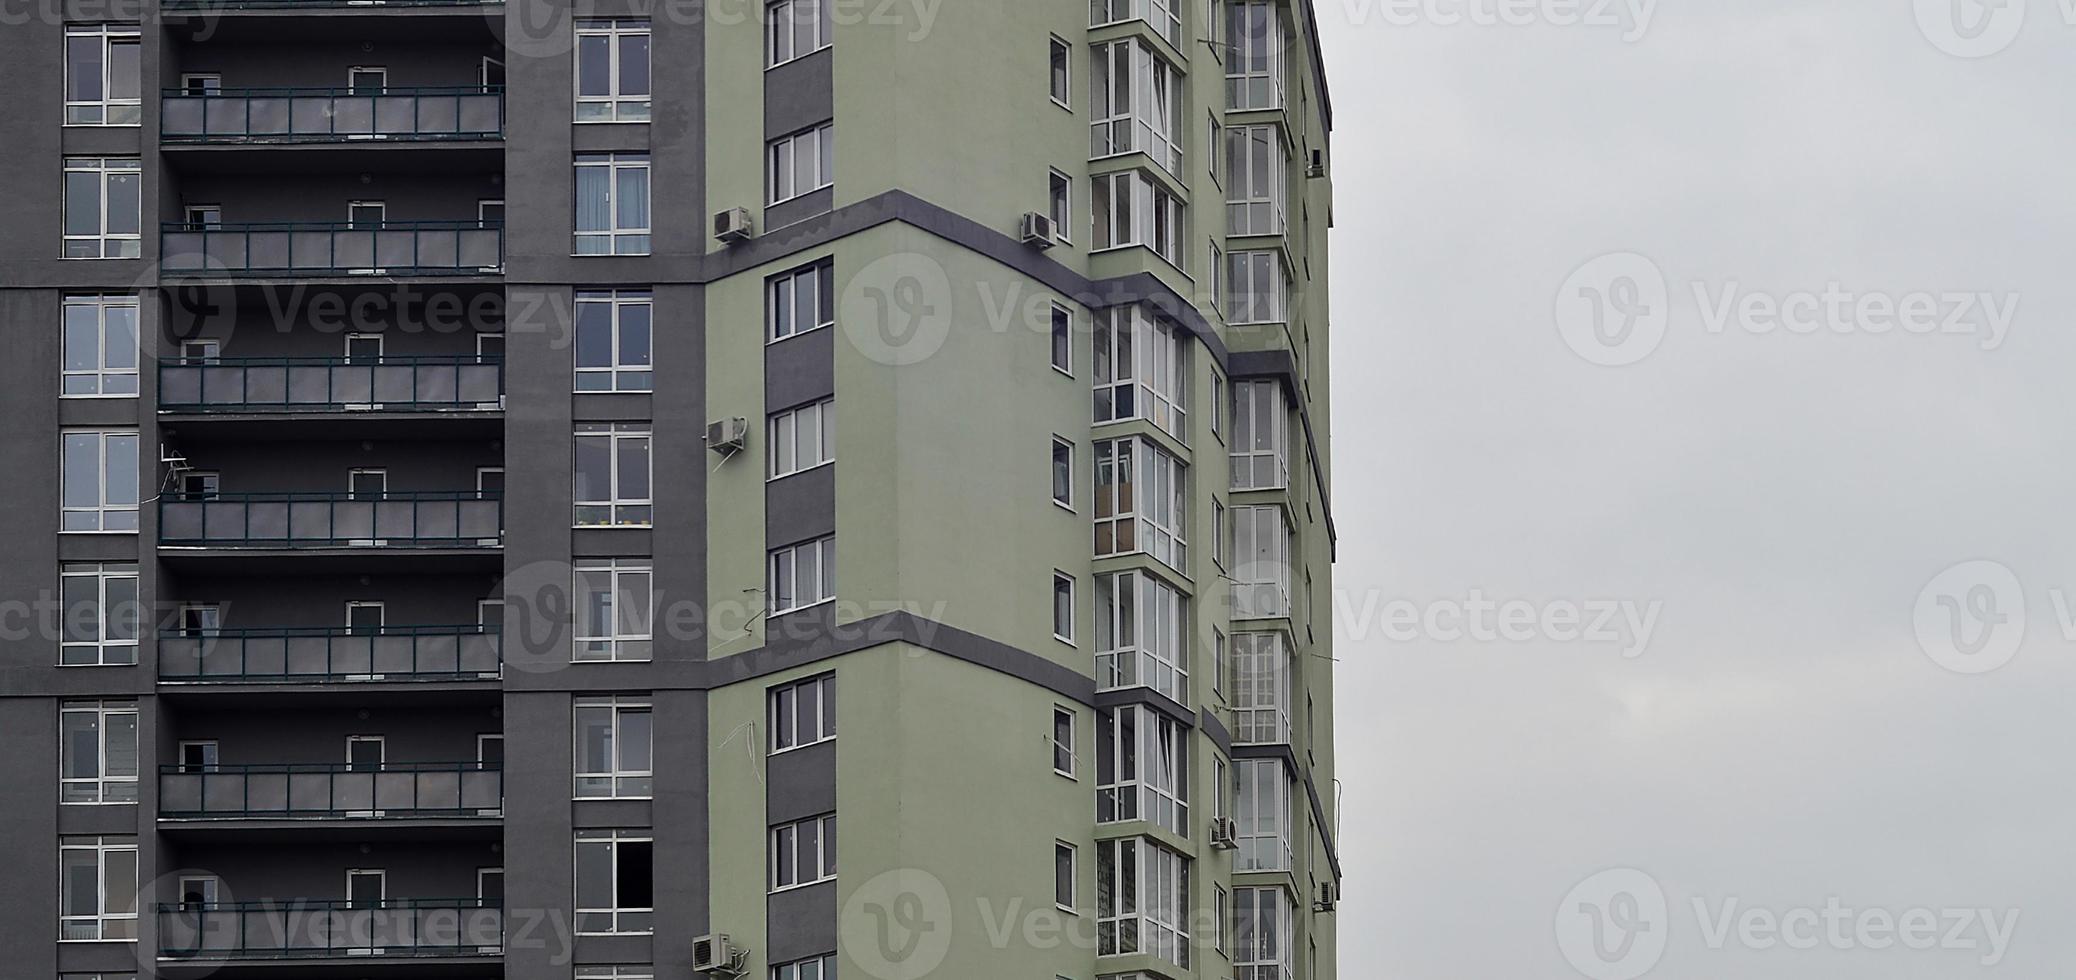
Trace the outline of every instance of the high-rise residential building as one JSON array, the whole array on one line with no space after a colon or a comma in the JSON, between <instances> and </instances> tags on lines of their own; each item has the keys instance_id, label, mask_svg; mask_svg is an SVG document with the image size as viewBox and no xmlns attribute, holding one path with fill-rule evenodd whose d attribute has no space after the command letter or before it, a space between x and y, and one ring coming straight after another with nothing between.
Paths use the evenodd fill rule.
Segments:
<instances>
[{"instance_id":1,"label":"high-rise residential building","mask_svg":"<svg viewBox=\"0 0 2076 980\"><path fill-rule=\"evenodd\" d=\"M0 565L1 960L8 978L318 978L1333 980L1338 892L1331 657L1327 269L1331 113L1310 0L596 0L60 0L0 26L0 64L20 83L0 136L14 202L0 236L5 559Z\"/></svg>"}]
</instances>

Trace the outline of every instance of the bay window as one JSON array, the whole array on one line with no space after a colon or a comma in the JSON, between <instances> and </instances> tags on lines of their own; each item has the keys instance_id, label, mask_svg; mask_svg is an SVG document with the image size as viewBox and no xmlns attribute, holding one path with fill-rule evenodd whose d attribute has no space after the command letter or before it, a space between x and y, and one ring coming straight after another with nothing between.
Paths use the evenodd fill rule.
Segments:
<instances>
[{"instance_id":1,"label":"bay window","mask_svg":"<svg viewBox=\"0 0 2076 980\"><path fill-rule=\"evenodd\" d=\"M1283 60L1285 33L1276 0L1231 0L1228 8L1226 73L1227 77L1227 107L1231 110L1264 110L1281 108L1284 104Z\"/></svg>"},{"instance_id":2,"label":"bay window","mask_svg":"<svg viewBox=\"0 0 2076 980\"><path fill-rule=\"evenodd\" d=\"M1288 744L1291 733L1292 658L1284 634L1277 632L1240 632L1230 638L1235 675L1234 706L1237 722L1233 740L1237 744Z\"/></svg>"},{"instance_id":3,"label":"bay window","mask_svg":"<svg viewBox=\"0 0 2076 980\"><path fill-rule=\"evenodd\" d=\"M1182 462L1147 438L1100 440L1095 445L1094 554L1099 557L1142 552L1179 571L1187 571L1187 547L1183 530L1186 525L1186 475Z\"/></svg>"},{"instance_id":4,"label":"bay window","mask_svg":"<svg viewBox=\"0 0 2076 980\"><path fill-rule=\"evenodd\" d=\"M1235 872L1290 871L1295 869L1291 828L1292 820L1293 785L1280 759L1240 759L1235 764L1237 787L1235 819L1239 846L1233 863Z\"/></svg>"},{"instance_id":5,"label":"bay window","mask_svg":"<svg viewBox=\"0 0 2076 980\"><path fill-rule=\"evenodd\" d=\"M1281 383L1273 380L1234 381L1234 425L1230 460L1231 490L1281 489L1289 485L1287 456L1288 426L1285 396Z\"/></svg>"},{"instance_id":6,"label":"bay window","mask_svg":"<svg viewBox=\"0 0 2076 980\"><path fill-rule=\"evenodd\" d=\"M1094 421L1099 424L1144 418L1177 438L1184 436L1189 374L1189 353L1192 339L1180 328L1136 305L1098 311L1095 321L1094 346Z\"/></svg>"},{"instance_id":7,"label":"bay window","mask_svg":"<svg viewBox=\"0 0 2076 980\"><path fill-rule=\"evenodd\" d=\"M1112 690L1144 686L1179 702L1185 701L1187 672L1185 601L1179 592L1145 572L1128 571L1096 576L1095 581L1096 623L1096 668L1099 690Z\"/></svg>"},{"instance_id":8,"label":"bay window","mask_svg":"<svg viewBox=\"0 0 2076 980\"><path fill-rule=\"evenodd\" d=\"M1188 833L1188 728L1166 715L1145 706L1135 705L1097 711L1097 822L1113 823L1143 820L1185 837Z\"/></svg>"},{"instance_id":9,"label":"bay window","mask_svg":"<svg viewBox=\"0 0 2076 980\"><path fill-rule=\"evenodd\" d=\"M1288 891L1279 887L1238 888L1233 894L1233 952L1234 980L1294 980L1294 933L1295 905Z\"/></svg>"},{"instance_id":10,"label":"bay window","mask_svg":"<svg viewBox=\"0 0 2076 980\"><path fill-rule=\"evenodd\" d=\"M1094 45L1090 89L1093 102L1091 159L1137 152L1147 153L1161 168L1178 175L1182 172L1182 144L1179 131L1182 115L1182 73L1146 44L1134 38Z\"/></svg>"},{"instance_id":11,"label":"bay window","mask_svg":"<svg viewBox=\"0 0 2076 980\"><path fill-rule=\"evenodd\" d=\"M1190 860L1147 839L1097 841L1098 869L1098 956L1149 954L1187 969L1190 949L1187 915L1190 877Z\"/></svg>"},{"instance_id":12,"label":"bay window","mask_svg":"<svg viewBox=\"0 0 2076 980\"><path fill-rule=\"evenodd\" d=\"M1234 553L1232 619L1288 618L1291 612L1290 567L1290 528L1282 508L1275 506L1231 507L1230 514L1234 538Z\"/></svg>"},{"instance_id":13,"label":"bay window","mask_svg":"<svg viewBox=\"0 0 2076 980\"><path fill-rule=\"evenodd\" d=\"M1231 324L1281 323L1286 321L1289 277L1281 254L1273 251L1231 252L1227 257L1228 266L1227 287L1230 293L1227 302L1227 313Z\"/></svg>"},{"instance_id":14,"label":"bay window","mask_svg":"<svg viewBox=\"0 0 2076 980\"><path fill-rule=\"evenodd\" d=\"M1285 231L1286 157L1280 128L1272 125L1234 126L1225 133L1228 169L1227 192L1227 234L1232 236L1279 235Z\"/></svg>"},{"instance_id":15,"label":"bay window","mask_svg":"<svg viewBox=\"0 0 2076 980\"><path fill-rule=\"evenodd\" d=\"M1183 203L1149 175L1134 170L1098 175L1091 179L1092 251L1138 246L1148 248L1179 269L1182 265Z\"/></svg>"}]
</instances>

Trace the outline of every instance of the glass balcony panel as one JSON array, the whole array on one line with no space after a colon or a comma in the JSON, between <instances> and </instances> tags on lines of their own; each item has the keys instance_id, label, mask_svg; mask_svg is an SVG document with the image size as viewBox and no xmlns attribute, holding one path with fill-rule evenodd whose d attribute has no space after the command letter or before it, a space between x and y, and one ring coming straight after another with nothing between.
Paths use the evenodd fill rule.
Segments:
<instances>
[{"instance_id":1,"label":"glass balcony panel","mask_svg":"<svg viewBox=\"0 0 2076 980\"><path fill-rule=\"evenodd\" d=\"M455 130L465 134L502 134L502 94L474 94L458 96Z\"/></svg>"},{"instance_id":2,"label":"glass balcony panel","mask_svg":"<svg viewBox=\"0 0 2076 980\"><path fill-rule=\"evenodd\" d=\"M373 262L348 263L351 268L369 264L383 268L451 267L456 264L450 259L441 261L442 252L429 241L441 235L451 243L453 233L449 231L433 230L417 233L405 230L381 230L372 233L374 241ZM425 262L418 261L421 253L427 258Z\"/></svg>"},{"instance_id":3,"label":"glass balcony panel","mask_svg":"<svg viewBox=\"0 0 2076 980\"><path fill-rule=\"evenodd\" d=\"M443 956L493 955L502 950L503 922L502 909L475 899L404 899L358 904L337 901L299 899L235 904L163 904L157 907L161 955L165 957L220 960L313 958L330 956L416 958Z\"/></svg>"},{"instance_id":4,"label":"glass balcony panel","mask_svg":"<svg viewBox=\"0 0 2076 980\"><path fill-rule=\"evenodd\" d=\"M402 113L397 133L414 135L451 134L465 131L458 119L460 101L458 97L443 97L412 98L392 111ZM378 122L385 122L384 132L391 132L382 114L378 109ZM385 99L382 108L386 108L391 100Z\"/></svg>"},{"instance_id":5,"label":"glass balcony panel","mask_svg":"<svg viewBox=\"0 0 2076 980\"><path fill-rule=\"evenodd\" d=\"M370 100L372 107L372 123L369 132L385 136L409 136L418 131L418 113L420 100L411 95L384 95ZM428 100L427 105L439 105L443 100ZM451 129L451 124L442 128Z\"/></svg>"},{"instance_id":6,"label":"glass balcony panel","mask_svg":"<svg viewBox=\"0 0 2076 980\"><path fill-rule=\"evenodd\" d=\"M207 131L207 115L211 101L199 98L168 97L162 100L161 117L162 134L166 136L191 138L203 136Z\"/></svg>"},{"instance_id":7,"label":"glass balcony panel","mask_svg":"<svg viewBox=\"0 0 2076 980\"><path fill-rule=\"evenodd\" d=\"M457 493L390 493L377 498L356 498L341 494L244 494L199 501L171 494L160 501L162 542L170 544L238 544L283 547L345 547L377 542L387 545L426 544L440 546L495 544L502 534L502 501L496 493L472 491Z\"/></svg>"},{"instance_id":8,"label":"glass balcony panel","mask_svg":"<svg viewBox=\"0 0 2076 980\"><path fill-rule=\"evenodd\" d=\"M310 100L329 103L329 132L335 135L348 136L365 136L378 132L376 113L377 98L370 96L341 95L328 97L324 100Z\"/></svg>"},{"instance_id":9,"label":"glass balcony panel","mask_svg":"<svg viewBox=\"0 0 2076 980\"><path fill-rule=\"evenodd\" d=\"M244 99L212 99L210 136L283 138L294 133L298 99L283 95L279 96L255 96Z\"/></svg>"},{"instance_id":10,"label":"glass balcony panel","mask_svg":"<svg viewBox=\"0 0 2076 980\"><path fill-rule=\"evenodd\" d=\"M299 233L299 240L306 236L310 242L307 254L299 254L299 268L367 269L379 266L377 243L379 232L363 229L343 229Z\"/></svg>"}]
</instances>

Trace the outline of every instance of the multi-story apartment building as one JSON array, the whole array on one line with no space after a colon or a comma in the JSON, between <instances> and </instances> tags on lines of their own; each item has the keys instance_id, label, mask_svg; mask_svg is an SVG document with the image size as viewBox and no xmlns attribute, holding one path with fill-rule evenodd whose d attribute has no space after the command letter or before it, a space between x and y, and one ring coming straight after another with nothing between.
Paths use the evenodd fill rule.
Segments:
<instances>
[{"instance_id":1,"label":"multi-story apartment building","mask_svg":"<svg viewBox=\"0 0 2076 980\"><path fill-rule=\"evenodd\" d=\"M11 885L0 893L0 957L8 977L581 978L1333 980L1339 870L1335 837L1326 288L1331 114L1309 0L597 0L573 6L537 0L58 0L0 27L0 63L19 84L0 141L15 198L0 243L5 561L0 563L0 833Z\"/></svg>"}]
</instances>

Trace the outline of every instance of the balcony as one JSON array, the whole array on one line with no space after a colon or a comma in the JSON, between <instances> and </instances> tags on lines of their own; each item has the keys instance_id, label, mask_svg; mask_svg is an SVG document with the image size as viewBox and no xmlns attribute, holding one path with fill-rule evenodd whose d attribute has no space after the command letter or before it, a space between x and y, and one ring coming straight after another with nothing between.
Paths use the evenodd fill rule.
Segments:
<instances>
[{"instance_id":1,"label":"balcony","mask_svg":"<svg viewBox=\"0 0 2076 980\"><path fill-rule=\"evenodd\" d=\"M219 11L257 10L294 12L300 11L365 10L383 11L412 10L434 10L442 8L460 8L473 11L501 8L504 0L162 0L160 9L170 14L208 13Z\"/></svg>"},{"instance_id":2,"label":"balcony","mask_svg":"<svg viewBox=\"0 0 2076 980\"><path fill-rule=\"evenodd\" d=\"M501 86L452 88L388 88L375 95L330 88L242 88L195 95L172 89L162 93L161 133L164 144L286 144L367 142L500 140L503 136L503 92Z\"/></svg>"},{"instance_id":3,"label":"balcony","mask_svg":"<svg viewBox=\"0 0 2076 980\"><path fill-rule=\"evenodd\" d=\"M377 356L340 358L188 358L165 361L159 367L159 408L163 413L187 415L222 413L307 413L497 411L502 407L503 359L492 355L454 355L450 356Z\"/></svg>"},{"instance_id":4,"label":"balcony","mask_svg":"<svg viewBox=\"0 0 2076 980\"><path fill-rule=\"evenodd\" d=\"M498 679L501 668L501 633L493 626L428 626L355 630L331 628L217 630L163 633L158 640L158 674L161 681L234 684L361 683L480 680Z\"/></svg>"},{"instance_id":5,"label":"balcony","mask_svg":"<svg viewBox=\"0 0 2076 980\"><path fill-rule=\"evenodd\" d=\"M168 494L159 499L160 544L179 547L247 549L409 548L494 549L502 545L502 494L493 490L457 492Z\"/></svg>"},{"instance_id":6,"label":"balcony","mask_svg":"<svg viewBox=\"0 0 2076 980\"><path fill-rule=\"evenodd\" d=\"M235 277L285 278L348 275L486 276L502 274L502 228L499 222L472 220L375 222L278 222L197 226L186 223L164 223L161 236L161 276L168 278L212 278Z\"/></svg>"},{"instance_id":7,"label":"balcony","mask_svg":"<svg viewBox=\"0 0 2076 980\"><path fill-rule=\"evenodd\" d=\"M159 816L163 819L356 819L493 818L502 816L502 772L495 763L384 764L370 769L349 764L208 766L204 767L164 766L160 772Z\"/></svg>"},{"instance_id":8,"label":"balcony","mask_svg":"<svg viewBox=\"0 0 2076 980\"><path fill-rule=\"evenodd\" d=\"M503 911L501 904L481 899L420 899L371 902L317 901L158 904L159 955L162 959L235 960L338 959L458 957L493 957L502 955Z\"/></svg>"}]
</instances>

